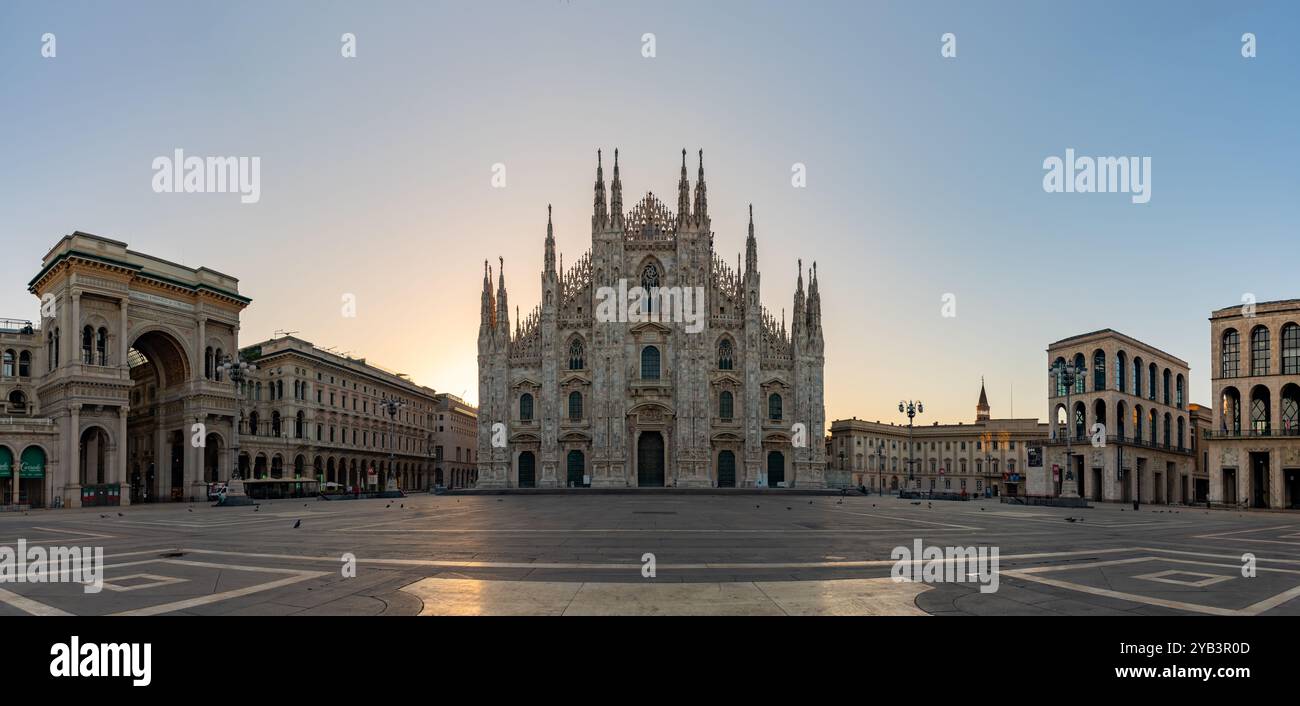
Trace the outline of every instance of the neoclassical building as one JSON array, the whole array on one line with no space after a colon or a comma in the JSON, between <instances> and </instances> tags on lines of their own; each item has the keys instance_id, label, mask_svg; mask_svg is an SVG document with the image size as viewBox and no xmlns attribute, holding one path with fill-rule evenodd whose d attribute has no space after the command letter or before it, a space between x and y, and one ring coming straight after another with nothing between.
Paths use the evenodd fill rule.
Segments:
<instances>
[{"instance_id":1,"label":"neoclassical building","mask_svg":"<svg viewBox=\"0 0 1300 706\"><path fill-rule=\"evenodd\" d=\"M436 426L433 433L434 453L434 483L453 489L475 487L478 469L476 460L478 425L478 409L459 397L448 393L439 393L435 396Z\"/></svg>"},{"instance_id":2,"label":"neoclassical building","mask_svg":"<svg viewBox=\"0 0 1300 706\"><path fill-rule=\"evenodd\" d=\"M350 488L383 489L390 470L403 490L425 490L438 481L434 469L434 419L436 403L434 390L357 357L335 353L293 336L282 336L240 348L241 358L257 366L241 389L239 468L241 478L309 478ZM227 480L229 464L212 454L203 472L207 480ZM395 399L402 403L395 416L388 414L381 402Z\"/></svg>"},{"instance_id":3,"label":"neoclassical building","mask_svg":"<svg viewBox=\"0 0 1300 706\"><path fill-rule=\"evenodd\" d=\"M305 478L348 486L383 486L390 467L403 489L423 489L440 481L434 467L435 391L359 358L335 354L290 335L239 348L239 316L251 300L239 293L238 280L206 268L193 269L129 249L125 243L78 231L62 238L45 256L28 289L42 301L39 322L0 319L0 505L64 507L207 499L208 482L229 480L237 463L243 478ZM222 361L237 354L258 366L240 391L222 374ZM395 419L380 408L385 398L404 402Z\"/></svg>"},{"instance_id":4,"label":"neoclassical building","mask_svg":"<svg viewBox=\"0 0 1300 706\"><path fill-rule=\"evenodd\" d=\"M124 243L79 231L62 238L43 258L41 269L29 284L29 291L41 300L40 324L0 325L0 344L5 360L0 381L8 410L0 425L0 491L6 494L0 504L77 507L83 504L125 504L134 500L206 498L205 457L220 457L228 449L234 432L235 390L205 369L205 352L235 351L240 311L251 301L239 293L237 279L206 268L193 269L128 249ZM194 444L196 432L206 443Z\"/></svg>"},{"instance_id":5,"label":"neoclassical building","mask_svg":"<svg viewBox=\"0 0 1300 706\"><path fill-rule=\"evenodd\" d=\"M762 305L752 206L743 269L727 265L714 247L702 161L692 193L683 152L675 214L650 192L625 212L617 151L608 195L598 152L590 248L566 271L557 259L553 226L548 216L539 305L511 327L504 272L499 270L494 294L490 266L485 262L479 338L478 488L591 486L596 487L820 487L824 486L823 334L816 268L809 269L807 290L801 263L789 330ZM695 330L679 321L665 321L664 298L628 312L620 295L617 316L599 313L608 293L637 287L653 292L698 292L704 328Z\"/></svg>"},{"instance_id":6,"label":"neoclassical building","mask_svg":"<svg viewBox=\"0 0 1300 706\"><path fill-rule=\"evenodd\" d=\"M832 421L828 466L848 472L852 486L887 492L909 489L933 492L964 493L969 496L1024 495L1027 475L1041 466L1042 445L1047 436L1047 425L1033 418L993 418L984 384L981 383L974 421L944 424L938 422L914 426L853 418Z\"/></svg>"},{"instance_id":7,"label":"neoclassical building","mask_svg":"<svg viewBox=\"0 0 1300 706\"><path fill-rule=\"evenodd\" d=\"M1212 391L1218 407L1212 429L1207 435L1210 500L1231 504L1245 503L1253 507L1300 508L1300 299L1258 303L1252 307L1234 306L1214 311L1210 318L1211 337Z\"/></svg>"},{"instance_id":8,"label":"neoclassical building","mask_svg":"<svg viewBox=\"0 0 1300 706\"><path fill-rule=\"evenodd\" d=\"M1062 494L1066 477L1072 477L1071 488L1081 498L1094 501L1158 503L1186 503L1194 500L1196 460L1191 435L1195 432L1188 396L1189 366L1184 360L1110 328L1062 339L1048 345L1046 371L1059 363L1086 370L1070 391L1048 372L1050 438L1047 443L1047 460L1041 473L1030 475L1030 493L1057 497Z\"/></svg>"}]
</instances>

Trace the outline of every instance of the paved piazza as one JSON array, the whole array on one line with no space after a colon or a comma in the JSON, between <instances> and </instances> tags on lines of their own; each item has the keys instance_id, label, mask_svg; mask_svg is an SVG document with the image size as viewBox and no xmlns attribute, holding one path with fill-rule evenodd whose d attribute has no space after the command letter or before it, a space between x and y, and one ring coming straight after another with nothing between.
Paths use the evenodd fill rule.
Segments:
<instances>
[{"instance_id":1,"label":"paved piazza","mask_svg":"<svg viewBox=\"0 0 1300 706\"><path fill-rule=\"evenodd\" d=\"M270 501L255 509L182 504L31 512L0 515L0 545L104 546L104 591L88 596L78 584L0 584L0 615L202 614L587 615L616 614L883 615L1028 614L1300 614L1300 515L1157 507L1103 505L1088 510L1013 506L990 501L926 503L892 498L782 495L419 495L398 500ZM997 592L982 594L977 583L947 584L897 583L890 579L891 550L920 538L926 545L999 547L1001 575ZM1249 551L1257 557L1255 577L1243 577L1241 556ZM342 576L343 554L356 555L356 577ZM642 577L642 556L654 553L656 577Z\"/></svg>"}]
</instances>

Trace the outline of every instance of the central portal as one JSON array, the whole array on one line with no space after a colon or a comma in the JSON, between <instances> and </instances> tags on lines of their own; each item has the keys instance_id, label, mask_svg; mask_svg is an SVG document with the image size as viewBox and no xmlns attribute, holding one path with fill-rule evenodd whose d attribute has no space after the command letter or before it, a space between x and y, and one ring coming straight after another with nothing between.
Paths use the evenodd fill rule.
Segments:
<instances>
[{"instance_id":1,"label":"central portal","mask_svg":"<svg viewBox=\"0 0 1300 706\"><path fill-rule=\"evenodd\" d=\"M638 487L665 487L664 461L664 441L660 432L654 431L648 431L642 433L639 439L637 457Z\"/></svg>"}]
</instances>

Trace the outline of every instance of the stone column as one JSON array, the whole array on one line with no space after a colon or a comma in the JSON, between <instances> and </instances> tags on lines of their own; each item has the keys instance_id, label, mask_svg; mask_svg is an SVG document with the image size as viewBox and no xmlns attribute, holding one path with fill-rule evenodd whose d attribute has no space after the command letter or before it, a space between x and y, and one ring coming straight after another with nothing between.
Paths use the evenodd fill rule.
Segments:
<instances>
[{"instance_id":1,"label":"stone column","mask_svg":"<svg viewBox=\"0 0 1300 706\"><path fill-rule=\"evenodd\" d=\"M120 505L130 505L130 479L128 469L128 425L127 425L129 409L125 405L119 408L117 453L115 462L116 470L114 476L120 484Z\"/></svg>"},{"instance_id":2,"label":"stone column","mask_svg":"<svg viewBox=\"0 0 1300 706\"><path fill-rule=\"evenodd\" d=\"M199 499L206 498L206 488L203 479L204 447L194 443L194 424L206 424L206 420L197 415L190 418L189 422L183 432L186 451L183 457L184 468L183 475L185 490L188 499ZM199 441L206 443L206 435Z\"/></svg>"},{"instance_id":3,"label":"stone column","mask_svg":"<svg viewBox=\"0 0 1300 706\"><path fill-rule=\"evenodd\" d=\"M70 290L71 303L68 309L68 322L64 330L63 335L66 345L66 356L65 360L69 363L80 363L79 349L81 334L78 324L80 320L80 291Z\"/></svg>"},{"instance_id":4,"label":"stone column","mask_svg":"<svg viewBox=\"0 0 1300 706\"><path fill-rule=\"evenodd\" d=\"M118 333L117 350L117 365L125 371L130 372L130 364L127 360L127 352L131 348L130 333L127 329L129 325L129 315L127 315L127 299L124 295L118 304L121 315L120 333Z\"/></svg>"},{"instance_id":5,"label":"stone column","mask_svg":"<svg viewBox=\"0 0 1300 706\"><path fill-rule=\"evenodd\" d=\"M152 485L147 485L150 496L156 501L166 499L170 491L164 492L164 488L170 488L171 468L170 450L167 443L167 433L164 425L159 421L156 443L157 447L154 462L154 481Z\"/></svg>"},{"instance_id":6,"label":"stone column","mask_svg":"<svg viewBox=\"0 0 1300 706\"><path fill-rule=\"evenodd\" d=\"M67 500L66 505L75 508L81 507L80 460L80 413L81 405L74 404L70 406L70 425L68 439L68 452L67 457L69 461L68 477L69 481L65 487L71 492L71 496Z\"/></svg>"},{"instance_id":7,"label":"stone column","mask_svg":"<svg viewBox=\"0 0 1300 706\"><path fill-rule=\"evenodd\" d=\"M196 335L194 371L193 379L198 380L205 379L205 367L206 358L205 354L206 344L206 321L200 317L197 323Z\"/></svg>"}]
</instances>

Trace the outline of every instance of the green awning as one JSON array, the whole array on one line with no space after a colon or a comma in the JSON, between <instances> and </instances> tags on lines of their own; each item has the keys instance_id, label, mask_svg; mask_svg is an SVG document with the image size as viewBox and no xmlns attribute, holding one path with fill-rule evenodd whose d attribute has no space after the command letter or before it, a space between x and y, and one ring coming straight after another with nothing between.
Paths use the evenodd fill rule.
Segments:
<instances>
[{"instance_id":1,"label":"green awning","mask_svg":"<svg viewBox=\"0 0 1300 706\"><path fill-rule=\"evenodd\" d=\"M6 447L0 446L0 475L11 476L13 467L13 456L11 451Z\"/></svg>"},{"instance_id":2,"label":"green awning","mask_svg":"<svg viewBox=\"0 0 1300 706\"><path fill-rule=\"evenodd\" d=\"M43 478L45 469L45 454L41 448L34 446L30 446L22 452L19 478Z\"/></svg>"}]
</instances>

